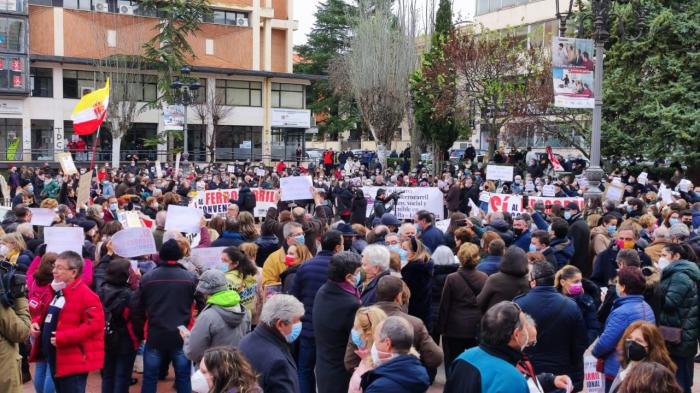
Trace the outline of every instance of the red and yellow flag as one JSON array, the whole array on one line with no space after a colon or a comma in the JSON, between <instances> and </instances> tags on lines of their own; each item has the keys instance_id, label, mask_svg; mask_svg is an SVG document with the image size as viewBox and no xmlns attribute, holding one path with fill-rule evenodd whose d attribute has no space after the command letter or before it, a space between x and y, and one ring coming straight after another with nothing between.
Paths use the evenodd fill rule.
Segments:
<instances>
[{"instance_id":1,"label":"red and yellow flag","mask_svg":"<svg viewBox=\"0 0 700 393\"><path fill-rule=\"evenodd\" d=\"M93 133L97 130L104 120L109 102L110 82L108 77L105 87L94 91L83 96L80 101L74 109L71 116L74 130L77 135L89 135Z\"/></svg>"}]
</instances>

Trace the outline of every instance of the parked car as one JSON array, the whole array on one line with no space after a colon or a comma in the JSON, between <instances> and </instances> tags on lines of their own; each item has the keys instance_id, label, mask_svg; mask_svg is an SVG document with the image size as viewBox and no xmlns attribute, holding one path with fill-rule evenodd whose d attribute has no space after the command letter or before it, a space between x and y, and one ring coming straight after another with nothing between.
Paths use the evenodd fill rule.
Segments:
<instances>
[{"instance_id":1,"label":"parked car","mask_svg":"<svg viewBox=\"0 0 700 393\"><path fill-rule=\"evenodd\" d=\"M463 158L463 154L464 156L465 149L452 149L450 150L449 159L451 161L461 161Z\"/></svg>"},{"instance_id":2,"label":"parked car","mask_svg":"<svg viewBox=\"0 0 700 393\"><path fill-rule=\"evenodd\" d=\"M323 155L323 150L319 149L306 149L305 154L305 159L310 163L317 165L321 162Z\"/></svg>"}]
</instances>

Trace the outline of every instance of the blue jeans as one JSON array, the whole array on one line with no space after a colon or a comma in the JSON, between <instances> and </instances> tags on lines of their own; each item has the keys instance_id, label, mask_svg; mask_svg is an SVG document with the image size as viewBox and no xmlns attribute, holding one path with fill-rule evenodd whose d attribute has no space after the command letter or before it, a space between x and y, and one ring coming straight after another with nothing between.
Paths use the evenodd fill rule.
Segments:
<instances>
[{"instance_id":1,"label":"blue jeans","mask_svg":"<svg viewBox=\"0 0 700 393\"><path fill-rule=\"evenodd\" d=\"M316 393L316 386L314 370L316 361L316 347L314 339L312 339L301 337L300 342L298 358L298 372L300 391L302 393Z\"/></svg>"},{"instance_id":2,"label":"blue jeans","mask_svg":"<svg viewBox=\"0 0 700 393\"><path fill-rule=\"evenodd\" d=\"M192 365L185 355L182 349L161 350L150 347L147 342L144 349L143 360L144 366L143 383L141 393L156 393L159 373L162 360L169 357L172 360L175 373L175 385L177 393L191 393L191 375Z\"/></svg>"},{"instance_id":3,"label":"blue jeans","mask_svg":"<svg viewBox=\"0 0 700 393\"><path fill-rule=\"evenodd\" d=\"M84 373L82 374L78 374L70 375L62 377L54 377L54 383L55 389L57 393L85 393L88 374Z\"/></svg>"},{"instance_id":4,"label":"blue jeans","mask_svg":"<svg viewBox=\"0 0 700 393\"><path fill-rule=\"evenodd\" d=\"M108 351L105 354L104 364L102 372L102 393L128 393L131 382L132 373L136 352L126 353L127 354L112 353Z\"/></svg>"},{"instance_id":5,"label":"blue jeans","mask_svg":"<svg viewBox=\"0 0 700 393\"><path fill-rule=\"evenodd\" d=\"M33 379L33 383L36 393L54 393L55 391L53 380L51 376L51 371L47 361L37 362L36 361Z\"/></svg>"}]
</instances>

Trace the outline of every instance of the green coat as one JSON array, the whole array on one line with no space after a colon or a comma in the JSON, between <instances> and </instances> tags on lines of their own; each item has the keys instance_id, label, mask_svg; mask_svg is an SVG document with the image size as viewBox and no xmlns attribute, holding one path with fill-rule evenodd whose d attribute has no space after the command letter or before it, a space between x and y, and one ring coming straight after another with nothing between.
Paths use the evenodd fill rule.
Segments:
<instances>
[{"instance_id":1,"label":"green coat","mask_svg":"<svg viewBox=\"0 0 700 393\"><path fill-rule=\"evenodd\" d=\"M21 361L21 357L19 353L18 343L27 341L29 334L31 321L26 298L21 298L16 300L14 308L6 308L0 304L0 384L3 392L14 393L19 393L23 392L22 384Z\"/></svg>"},{"instance_id":2,"label":"green coat","mask_svg":"<svg viewBox=\"0 0 700 393\"><path fill-rule=\"evenodd\" d=\"M700 270L695 263L684 260L680 260L672 263L663 270L659 287L662 298L662 306L659 318L659 325L677 327L682 328L682 342L677 345L668 344L669 354L681 357L691 358L697 353L697 340L700 333L700 312L698 304L698 284L700 280Z\"/></svg>"}]
</instances>

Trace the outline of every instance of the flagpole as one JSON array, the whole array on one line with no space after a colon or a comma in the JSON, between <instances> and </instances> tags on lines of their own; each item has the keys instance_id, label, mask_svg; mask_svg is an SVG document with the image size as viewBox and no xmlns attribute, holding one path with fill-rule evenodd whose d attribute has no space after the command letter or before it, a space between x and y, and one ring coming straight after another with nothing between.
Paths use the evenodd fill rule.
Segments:
<instances>
[{"instance_id":1,"label":"flagpole","mask_svg":"<svg viewBox=\"0 0 700 393\"><path fill-rule=\"evenodd\" d=\"M93 145L92 154L89 171L90 171L91 173L94 168L95 155L96 151L96 147L99 139L99 135L101 126L101 124L100 124L95 135L95 139Z\"/></svg>"}]
</instances>

